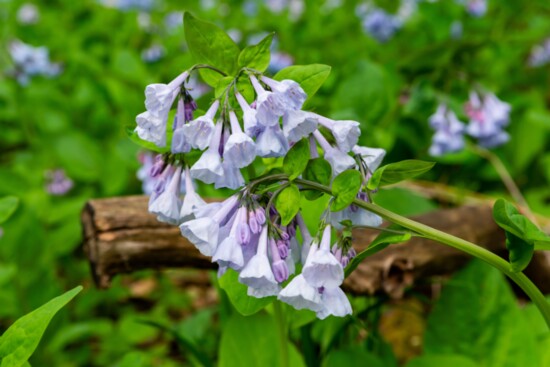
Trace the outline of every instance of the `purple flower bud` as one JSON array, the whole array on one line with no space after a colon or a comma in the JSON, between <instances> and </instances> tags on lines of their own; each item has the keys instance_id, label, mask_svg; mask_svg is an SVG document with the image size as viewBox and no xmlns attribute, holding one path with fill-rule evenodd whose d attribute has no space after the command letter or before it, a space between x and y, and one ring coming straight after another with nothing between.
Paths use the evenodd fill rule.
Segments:
<instances>
[{"instance_id":1,"label":"purple flower bud","mask_svg":"<svg viewBox=\"0 0 550 367\"><path fill-rule=\"evenodd\" d=\"M184 113L185 121L189 121L193 120L193 112L197 109L197 105L195 101L193 100L189 100L191 101L186 101L184 104Z\"/></svg>"},{"instance_id":2,"label":"purple flower bud","mask_svg":"<svg viewBox=\"0 0 550 367\"><path fill-rule=\"evenodd\" d=\"M281 258L282 259L286 259L288 255L289 252L288 247L283 241L283 243L279 243L278 241L277 247L279 255Z\"/></svg>"},{"instance_id":3,"label":"purple flower bud","mask_svg":"<svg viewBox=\"0 0 550 367\"><path fill-rule=\"evenodd\" d=\"M290 238L291 237L287 234L289 233L284 232L281 234L281 238L286 241L288 241Z\"/></svg>"},{"instance_id":4,"label":"purple flower bud","mask_svg":"<svg viewBox=\"0 0 550 367\"><path fill-rule=\"evenodd\" d=\"M287 233L288 233L290 237L295 237L296 233L296 224L293 222L289 224L287 228Z\"/></svg>"},{"instance_id":5,"label":"purple flower bud","mask_svg":"<svg viewBox=\"0 0 550 367\"><path fill-rule=\"evenodd\" d=\"M155 157L155 161L150 170L150 176L152 177L156 177L162 173L165 164L163 160L163 158L161 154L159 154Z\"/></svg>"},{"instance_id":6,"label":"purple flower bud","mask_svg":"<svg viewBox=\"0 0 550 367\"><path fill-rule=\"evenodd\" d=\"M347 256L343 256L340 260L340 262L344 268L349 264L350 260L351 259Z\"/></svg>"},{"instance_id":7,"label":"purple flower bud","mask_svg":"<svg viewBox=\"0 0 550 367\"><path fill-rule=\"evenodd\" d=\"M262 207L257 207L254 212L255 213L255 217L259 225L261 225L265 224L266 220L265 211Z\"/></svg>"},{"instance_id":8,"label":"purple flower bud","mask_svg":"<svg viewBox=\"0 0 550 367\"><path fill-rule=\"evenodd\" d=\"M249 211L248 224L250 229L252 233L256 234L260 232L261 230L261 226L258 222L256 216L255 216L253 211L251 211L250 213Z\"/></svg>"},{"instance_id":9,"label":"purple flower bud","mask_svg":"<svg viewBox=\"0 0 550 367\"><path fill-rule=\"evenodd\" d=\"M249 243L250 239L250 231L249 226L246 222L245 219L237 224L237 239L240 245L244 245Z\"/></svg>"},{"instance_id":10,"label":"purple flower bud","mask_svg":"<svg viewBox=\"0 0 550 367\"><path fill-rule=\"evenodd\" d=\"M277 260L279 261L275 261L272 265L272 270L275 277L275 279L279 284L287 279L288 279L289 273L289 271L286 262L282 260Z\"/></svg>"}]
</instances>

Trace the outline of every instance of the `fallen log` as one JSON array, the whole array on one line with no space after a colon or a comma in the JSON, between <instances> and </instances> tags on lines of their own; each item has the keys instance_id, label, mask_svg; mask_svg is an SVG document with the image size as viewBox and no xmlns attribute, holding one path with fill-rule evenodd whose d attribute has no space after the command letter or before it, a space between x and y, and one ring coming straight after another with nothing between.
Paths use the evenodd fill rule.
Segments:
<instances>
[{"instance_id":1,"label":"fallen log","mask_svg":"<svg viewBox=\"0 0 550 367\"><path fill-rule=\"evenodd\" d=\"M82 214L84 234L84 250L89 260L93 277L98 287L108 288L114 275L141 270L186 267L204 269L216 269L215 264L198 252L193 245L180 235L179 228L159 222L147 210L147 196L130 196L92 200L87 203ZM434 276L450 275L468 261L469 256L454 249L423 238L415 237L406 243L393 245L363 261L344 283L346 290L355 294L373 294L377 292L384 292L395 298L400 298L404 290L416 281ZM415 217L415 220L475 243L505 257L504 232L493 222L490 205L476 205L467 205L433 212ZM546 281L550 276L550 260L542 253L537 253L527 272L544 293L550 293L550 284ZM358 252L364 250L379 232L374 230L359 229L354 231L354 246Z\"/></svg>"}]
</instances>

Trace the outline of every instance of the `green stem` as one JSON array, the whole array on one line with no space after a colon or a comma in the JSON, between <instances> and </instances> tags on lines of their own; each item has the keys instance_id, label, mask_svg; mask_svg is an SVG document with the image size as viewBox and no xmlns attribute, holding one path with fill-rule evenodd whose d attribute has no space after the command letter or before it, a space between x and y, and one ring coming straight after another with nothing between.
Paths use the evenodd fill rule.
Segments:
<instances>
[{"instance_id":1,"label":"green stem","mask_svg":"<svg viewBox=\"0 0 550 367\"><path fill-rule=\"evenodd\" d=\"M492 152L477 145L469 145L469 148L476 154L490 162L495 169L508 191L516 203L520 205L524 210L527 217L536 224L537 224L536 218L532 212L526 200L522 194L519 188L513 179L500 158Z\"/></svg>"},{"instance_id":2,"label":"green stem","mask_svg":"<svg viewBox=\"0 0 550 367\"><path fill-rule=\"evenodd\" d=\"M495 254L475 244L438 230L412 220L394 213L377 205L356 199L352 202L357 206L370 211L389 221L416 232L422 235L426 238L439 242L467 253L484 261L501 271L506 275L520 287L538 308L545 320L550 330L550 305L546 300L544 296L538 288L534 285L530 279L521 272L513 272L509 263ZM313 188L325 193L332 195L332 190L328 187L312 181L300 179L295 179L295 183Z\"/></svg>"},{"instance_id":3,"label":"green stem","mask_svg":"<svg viewBox=\"0 0 550 367\"><path fill-rule=\"evenodd\" d=\"M287 334L286 324L286 320L282 306L281 302L273 302L274 310L278 331L279 339L281 346L281 360L280 367L289 367L288 341Z\"/></svg>"}]
</instances>

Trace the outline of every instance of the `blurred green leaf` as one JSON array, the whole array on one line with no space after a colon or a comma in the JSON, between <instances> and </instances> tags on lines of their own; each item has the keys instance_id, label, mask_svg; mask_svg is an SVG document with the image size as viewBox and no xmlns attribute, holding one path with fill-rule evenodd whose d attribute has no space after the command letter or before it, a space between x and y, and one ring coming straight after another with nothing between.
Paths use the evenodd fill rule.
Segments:
<instances>
[{"instance_id":1,"label":"blurred green leaf","mask_svg":"<svg viewBox=\"0 0 550 367\"><path fill-rule=\"evenodd\" d=\"M0 367L20 367L28 360L36 348L46 328L56 313L82 290L82 286L79 286L53 299L39 308L17 320L0 338Z\"/></svg>"},{"instance_id":2,"label":"blurred green leaf","mask_svg":"<svg viewBox=\"0 0 550 367\"><path fill-rule=\"evenodd\" d=\"M0 198L0 224L4 222L14 213L17 208L19 204L19 199L16 197L12 196L8 196L6 197Z\"/></svg>"},{"instance_id":3,"label":"blurred green leaf","mask_svg":"<svg viewBox=\"0 0 550 367\"><path fill-rule=\"evenodd\" d=\"M337 367L357 365L359 363L362 365L372 367L384 367L384 363L375 355L360 347L347 347L340 350L336 350L329 353L323 361L322 367Z\"/></svg>"},{"instance_id":4,"label":"blurred green leaf","mask_svg":"<svg viewBox=\"0 0 550 367\"><path fill-rule=\"evenodd\" d=\"M428 355L414 358L406 364L406 367L439 367L443 366L448 367L477 367L479 366L476 362L469 358L459 355Z\"/></svg>"},{"instance_id":5,"label":"blurred green leaf","mask_svg":"<svg viewBox=\"0 0 550 367\"><path fill-rule=\"evenodd\" d=\"M307 180L313 181L321 184L327 186L329 185L332 177L332 168L329 162L324 159L325 158L318 158L312 159L308 162L306 167L303 173L303 178ZM314 200L318 198L324 194L320 192L313 190L308 190L303 192L304 196L309 200Z\"/></svg>"}]
</instances>

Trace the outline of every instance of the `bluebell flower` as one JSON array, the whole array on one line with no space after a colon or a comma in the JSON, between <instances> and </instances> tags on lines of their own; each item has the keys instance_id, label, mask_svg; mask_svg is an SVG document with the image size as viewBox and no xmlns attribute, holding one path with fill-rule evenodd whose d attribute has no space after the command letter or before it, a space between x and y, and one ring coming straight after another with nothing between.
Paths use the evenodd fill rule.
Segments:
<instances>
[{"instance_id":1,"label":"bluebell flower","mask_svg":"<svg viewBox=\"0 0 550 367\"><path fill-rule=\"evenodd\" d=\"M181 203L180 194L182 167L181 167L177 167L171 171L170 176L167 180L164 190L156 196L154 200L149 205L149 212L156 215L159 221L174 224L179 224L180 220L180 215Z\"/></svg>"},{"instance_id":2,"label":"bluebell flower","mask_svg":"<svg viewBox=\"0 0 550 367\"><path fill-rule=\"evenodd\" d=\"M203 150L207 148L211 142L215 129L214 119L219 106L219 100L215 100L205 114L205 115L199 117L187 124L183 128L183 133L185 136L187 141L191 146L193 148Z\"/></svg>"},{"instance_id":3,"label":"bluebell flower","mask_svg":"<svg viewBox=\"0 0 550 367\"><path fill-rule=\"evenodd\" d=\"M534 67L539 67L550 63L550 37L543 42L543 43L533 46L529 58L528 62L529 66Z\"/></svg>"},{"instance_id":4,"label":"bluebell flower","mask_svg":"<svg viewBox=\"0 0 550 367\"><path fill-rule=\"evenodd\" d=\"M256 156L256 145L252 139L242 131L234 111L231 111L229 116L230 120L231 128L232 133L226 143L225 143L223 156L224 160L229 162L235 167L242 168L247 166L253 162Z\"/></svg>"},{"instance_id":5,"label":"bluebell flower","mask_svg":"<svg viewBox=\"0 0 550 367\"><path fill-rule=\"evenodd\" d=\"M243 114L244 130L249 137L255 138L262 129L262 127L258 123L256 115L256 110L252 108L240 93L236 92L235 96L242 110Z\"/></svg>"},{"instance_id":6,"label":"bluebell flower","mask_svg":"<svg viewBox=\"0 0 550 367\"><path fill-rule=\"evenodd\" d=\"M430 126L436 131L432 139L432 144L428 152L433 156L440 156L447 153L461 151L465 146L464 135L465 127L458 119L455 113L444 104L440 104L435 113L429 118Z\"/></svg>"},{"instance_id":7,"label":"bluebell flower","mask_svg":"<svg viewBox=\"0 0 550 367\"><path fill-rule=\"evenodd\" d=\"M467 0L466 7L467 10L469 14L475 17L481 17L485 15L487 11L487 0Z\"/></svg>"},{"instance_id":8,"label":"bluebell flower","mask_svg":"<svg viewBox=\"0 0 550 367\"><path fill-rule=\"evenodd\" d=\"M222 158L220 154L220 147L222 136L223 123L219 122L215 127L215 130L211 137L211 140L208 148L201 156L197 162L191 167L190 172L192 178L200 180L205 183L213 183L224 175L224 170L222 166Z\"/></svg>"},{"instance_id":9,"label":"bluebell flower","mask_svg":"<svg viewBox=\"0 0 550 367\"><path fill-rule=\"evenodd\" d=\"M332 172L333 176L335 176L342 172L355 166L355 160L350 156L339 149L331 146L330 144L317 129L313 134L313 135L319 144L322 149L324 153L324 157L330 164L332 168Z\"/></svg>"},{"instance_id":10,"label":"bluebell flower","mask_svg":"<svg viewBox=\"0 0 550 367\"><path fill-rule=\"evenodd\" d=\"M49 170L45 172L46 180L46 192L52 195L56 196L60 196L64 195L71 190L74 185L73 181L68 177L63 169L57 169L53 170Z\"/></svg>"},{"instance_id":11,"label":"bluebell flower","mask_svg":"<svg viewBox=\"0 0 550 367\"><path fill-rule=\"evenodd\" d=\"M184 176L185 188L185 196L183 199L181 207L179 219L180 223L190 220L195 219L195 214L197 210L206 205L206 202L196 193L190 173L189 169L190 168L186 167Z\"/></svg>"},{"instance_id":12,"label":"bluebell flower","mask_svg":"<svg viewBox=\"0 0 550 367\"><path fill-rule=\"evenodd\" d=\"M16 78L21 85L26 85L30 82L30 77L39 75L49 77L53 77L59 75L61 71L61 65L57 63L52 63L49 58L49 50L45 47L34 47L19 40L14 40L9 45L9 53L16 67L15 72Z\"/></svg>"},{"instance_id":13,"label":"bluebell flower","mask_svg":"<svg viewBox=\"0 0 550 367\"><path fill-rule=\"evenodd\" d=\"M156 62L160 60L165 56L166 52L165 48L161 45L155 44L145 49L141 52L141 58L144 62L148 63L152 63Z\"/></svg>"},{"instance_id":14,"label":"bluebell flower","mask_svg":"<svg viewBox=\"0 0 550 367\"><path fill-rule=\"evenodd\" d=\"M30 3L23 3L19 8L16 15L17 21L21 24L25 25L29 25L36 24L39 20L40 16L38 8L34 4Z\"/></svg>"},{"instance_id":15,"label":"bluebell flower","mask_svg":"<svg viewBox=\"0 0 550 367\"><path fill-rule=\"evenodd\" d=\"M277 125L266 127L259 133L256 142L256 147L258 156L267 158L268 157L281 157L285 155L289 149L289 145L287 140L282 130L278 124Z\"/></svg>"},{"instance_id":16,"label":"bluebell flower","mask_svg":"<svg viewBox=\"0 0 550 367\"><path fill-rule=\"evenodd\" d=\"M283 116L283 131L284 135L290 144L294 144L303 138L310 136L317 128L318 124L318 119L316 115L311 113L300 110L289 110Z\"/></svg>"},{"instance_id":17,"label":"bluebell flower","mask_svg":"<svg viewBox=\"0 0 550 367\"><path fill-rule=\"evenodd\" d=\"M386 42L391 39L398 30L402 27L402 23L397 17L390 14L381 9L375 9L366 14L362 24L365 31L374 38L381 43Z\"/></svg>"},{"instance_id":18,"label":"bluebell flower","mask_svg":"<svg viewBox=\"0 0 550 367\"><path fill-rule=\"evenodd\" d=\"M361 135L360 125L357 121L347 120L337 120L339 121L332 120L320 115L316 115L320 124L330 130L335 139L339 149L343 152L347 153L357 144L360 133Z\"/></svg>"},{"instance_id":19,"label":"bluebell flower","mask_svg":"<svg viewBox=\"0 0 550 367\"><path fill-rule=\"evenodd\" d=\"M305 264L302 270L302 273L307 282L311 285L317 288L323 287L330 288L339 287L342 283L344 279L344 272L342 264L338 260L331 251L331 226L327 225L324 229L320 244L314 243L310 250Z\"/></svg>"},{"instance_id":20,"label":"bluebell flower","mask_svg":"<svg viewBox=\"0 0 550 367\"><path fill-rule=\"evenodd\" d=\"M481 96L475 92L471 92L469 100L465 107L465 109L470 121L467 127L467 133L471 136L478 139L478 144L483 147L490 148L503 144L509 140L509 135L503 129L509 124L510 118L511 106L507 103L501 101L492 93L487 93Z\"/></svg>"}]
</instances>

